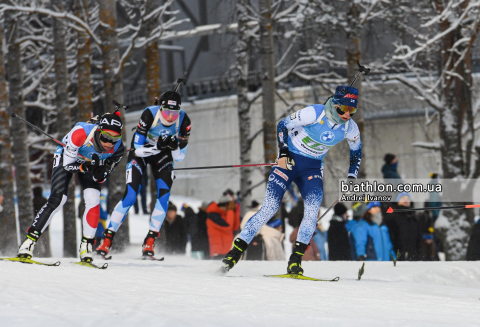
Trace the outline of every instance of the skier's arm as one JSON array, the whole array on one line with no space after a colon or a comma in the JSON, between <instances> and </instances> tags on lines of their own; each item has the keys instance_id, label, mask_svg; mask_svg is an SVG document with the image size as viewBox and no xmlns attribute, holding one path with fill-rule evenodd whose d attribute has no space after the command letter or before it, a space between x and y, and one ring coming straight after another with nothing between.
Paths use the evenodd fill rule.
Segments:
<instances>
[{"instance_id":1,"label":"skier's arm","mask_svg":"<svg viewBox=\"0 0 480 327\"><path fill-rule=\"evenodd\" d=\"M350 149L350 163L348 177L357 179L359 169L360 167L362 151L362 146L360 138L360 132L357 125L354 121L351 121L349 125L348 130L346 136Z\"/></svg>"},{"instance_id":2,"label":"skier's arm","mask_svg":"<svg viewBox=\"0 0 480 327\"><path fill-rule=\"evenodd\" d=\"M181 124L178 136L179 144L178 148L176 150L172 151L172 156L175 161L181 161L185 158L188 145L189 138L191 131L191 122L186 113Z\"/></svg>"},{"instance_id":3,"label":"skier's arm","mask_svg":"<svg viewBox=\"0 0 480 327\"><path fill-rule=\"evenodd\" d=\"M137 149L143 146L144 146L147 136L149 130L152 126L154 119L154 117L151 111L152 110L146 109L142 114L139 120L139 124L138 124L134 138L134 145L135 149Z\"/></svg>"},{"instance_id":4,"label":"skier's arm","mask_svg":"<svg viewBox=\"0 0 480 327\"><path fill-rule=\"evenodd\" d=\"M81 171L80 169L81 163L77 162L78 152L81 146L83 145L87 138L87 135L84 129L78 126L69 132L64 140L66 145L63 152L63 168L67 171L73 173L77 173Z\"/></svg>"},{"instance_id":5,"label":"skier's arm","mask_svg":"<svg viewBox=\"0 0 480 327\"><path fill-rule=\"evenodd\" d=\"M315 105L316 106L309 106L294 113L281 120L277 125L277 134L278 144L280 149L287 146L288 142L288 131L293 128L299 126L304 126L315 123L322 111L323 107Z\"/></svg>"},{"instance_id":6,"label":"skier's arm","mask_svg":"<svg viewBox=\"0 0 480 327\"><path fill-rule=\"evenodd\" d=\"M106 167L106 174L105 179L107 178L109 174L113 171L121 160L124 154L125 149L123 143L121 143L118 148L110 158L105 159L104 164Z\"/></svg>"}]
</instances>

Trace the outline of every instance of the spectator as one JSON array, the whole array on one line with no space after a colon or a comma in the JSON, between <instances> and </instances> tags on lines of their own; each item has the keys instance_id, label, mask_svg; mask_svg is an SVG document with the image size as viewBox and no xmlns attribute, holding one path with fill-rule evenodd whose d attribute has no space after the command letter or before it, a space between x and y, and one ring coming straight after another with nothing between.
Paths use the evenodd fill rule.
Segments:
<instances>
[{"instance_id":1,"label":"spectator","mask_svg":"<svg viewBox=\"0 0 480 327\"><path fill-rule=\"evenodd\" d=\"M327 244L327 239L328 233L323 226L321 222L322 221L318 221L313 237L314 241L318 248L320 253L320 256L321 260L329 260L329 259L325 246L326 242ZM321 216L321 211L319 211L317 218L317 219Z\"/></svg>"},{"instance_id":2,"label":"spectator","mask_svg":"<svg viewBox=\"0 0 480 327\"><path fill-rule=\"evenodd\" d=\"M3 206L2 206L4 199L3 191L4 190L0 189L0 214L3 210Z\"/></svg>"},{"instance_id":3,"label":"spectator","mask_svg":"<svg viewBox=\"0 0 480 327\"><path fill-rule=\"evenodd\" d=\"M417 217L420 231L422 238L420 247L419 252L419 261L431 261L436 260L436 254L434 240L434 229L433 225L434 223L433 214L433 210L426 210L420 213ZM427 200L424 204L425 208L433 206Z\"/></svg>"},{"instance_id":4,"label":"spectator","mask_svg":"<svg viewBox=\"0 0 480 327\"><path fill-rule=\"evenodd\" d=\"M212 202L207 208L207 223L206 221L210 251L210 255L212 259L217 259L221 260L225 254L229 252L233 242L234 232L238 230L240 223L238 214L235 209L236 205L230 196L226 195L222 195L218 202Z\"/></svg>"},{"instance_id":5,"label":"spectator","mask_svg":"<svg viewBox=\"0 0 480 327\"><path fill-rule=\"evenodd\" d=\"M233 202L234 200L235 206L236 219L239 221L241 220L240 213L240 207L239 196L236 200L234 192L230 189L225 190L223 194L225 196L231 197L230 198ZM238 196L240 193L241 192L237 192ZM236 230L235 232L237 232Z\"/></svg>"},{"instance_id":6,"label":"spectator","mask_svg":"<svg viewBox=\"0 0 480 327\"><path fill-rule=\"evenodd\" d=\"M388 227L394 251L400 251L399 261L417 261L419 257L419 249L422 238L418 222L414 212L410 211L411 212L396 212L386 215L385 223ZM397 203L392 204L392 209L400 209L413 207L411 200L410 194L406 192L402 192L397 197Z\"/></svg>"},{"instance_id":7,"label":"spectator","mask_svg":"<svg viewBox=\"0 0 480 327\"><path fill-rule=\"evenodd\" d=\"M244 260L265 260L266 251L265 244L262 234L260 229L257 234L252 240L248 249L243 257ZM248 221L259 209L260 205L257 201L253 200L250 207L250 210L246 212L242 220L240 225L240 229L242 229Z\"/></svg>"},{"instance_id":8,"label":"spectator","mask_svg":"<svg viewBox=\"0 0 480 327\"><path fill-rule=\"evenodd\" d=\"M354 228L352 232L354 236L356 253L357 258L361 261L365 260L372 261L389 261L391 257L395 258L395 254L390 239L387 226L382 225L381 204L375 201L367 204L367 211L365 212L363 217Z\"/></svg>"},{"instance_id":9,"label":"spectator","mask_svg":"<svg viewBox=\"0 0 480 327\"><path fill-rule=\"evenodd\" d=\"M320 252L316 244L313 240L313 236L312 234L312 238L309 243L311 245L307 247L307 249L304 255L302 260L305 261L317 261L321 260ZM298 226L295 227L292 232L289 239L292 244L292 251L295 244L297 237L299 229L299 227L303 219L303 215L301 215L299 220L298 222ZM303 206L303 200L302 202L302 208Z\"/></svg>"},{"instance_id":10,"label":"spectator","mask_svg":"<svg viewBox=\"0 0 480 327\"><path fill-rule=\"evenodd\" d=\"M429 195L429 207L441 207L442 205L442 201L439 193L437 192L430 192ZM430 177L431 179L429 183L430 184L437 184L439 176L435 173L430 173ZM438 210L434 210L430 213L434 223L438 217L440 210L436 209Z\"/></svg>"},{"instance_id":11,"label":"spectator","mask_svg":"<svg viewBox=\"0 0 480 327\"><path fill-rule=\"evenodd\" d=\"M164 241L163 248L165 253L170 254L185 254L186 250L187 236L185 223L182 217L177 214L177 207L173 203L169 202L165 219L165 223L161 225L162 227L159 234L164 235Z\"/></svg>"},{"instance_id":12,"label":"spectator","mask_svg":"<svg viewBox=\"0 0 480 327\"><path fill-rule=\"evenodd\" d=\"M148 170L146 170L143 174L139 192L141 198L141 202L143 214L149 214L146 203L147 199L148 178ZM134 204L135 215L139 213L138 196L137 199Z\"/></svg>"},{"instance_id":13,"label":"spectator","mask_svg":"<svg viewBox=\"0 0 480 327\"><path fill-rule=\"evenodd\" d=\"M480 260L480 219L478 219L472 230L467 250L467 255L466 260L471 261L475 261Z\"/></svg>"},{"instance_id":14,"label":"spectator","mask_svg":"<svg viewBox=\"0 0 480 327\"><path fill-rule=\"evenodd\" d=\"M334 214L330 222L330 225L328 233L328 237L329 259L332 261L344 261L351 260L351 253L348 233L345 225L347 221L347 208L341 203L337 203L334 208Z\"/></svg>"},{"instance_id":15,"label":"spectator","mask_svg":"<svg viewBox=\"0 0 480 327\"><path fill-rule=\"evenodd\" d=\"M260 229L260 234L262 237L265 247L265 257L267 261L282 261L286 260L283 245L284 233L282 233L282 221L274 216L269 222ZM250 248L250 246L247 250L247 255Z\"/></svg>"},{"instance_id":16,"label":"spectator","mask_svg":"<svg viewBox=\"0 0 480 327\"><path fill-rule=\"evenodd\" d=\"M190 228L190 233L192 248L192 256L201 259L210 259L210 253L209 244L206 220L207 222L207 214L206 209L208 206L208 202L203 202L201 207L200 207L195 220L192 224Z\"/></svg>"},{"instance_id":17,"label":"spectator","mask_svg":"<svg viewBox=\"0 0 480 327\"><path fill-rule=\"evenodd\" d=\"M355 202L352 206L353 215L353 219L348 221L347 222L345 226L349 234L349 241L351 253L351 260L357 260L357 257L355 249L355 240L352 231L359 222L362 217L366 211L366 204L363 202Z\"/></svg>"},{"instance_id":18,"label":"spectator","mask_svg":"<svg viewBox=\"0 0 480 327\"><path fill-rule=\"evenodd\" d=\"M384 157L384 161L385 163L382 168L383 178L386 179L397 179L401 180L401 178L397 171L398 164L398 160L396 156L393 154L387 153Z\"/></svg>"}]
</instances>

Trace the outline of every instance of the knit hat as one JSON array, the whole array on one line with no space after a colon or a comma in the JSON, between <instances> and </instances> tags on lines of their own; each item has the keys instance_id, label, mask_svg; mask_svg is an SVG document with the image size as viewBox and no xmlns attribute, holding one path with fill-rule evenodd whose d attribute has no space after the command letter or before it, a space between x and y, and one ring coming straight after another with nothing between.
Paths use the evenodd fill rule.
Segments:
<instances>
[{"instance_id":1,"label":"knit hat","mask_svg":"<svg viewBox=\"0 0 480 327\"><path fill-rule=\"evenodd\" d=\"M386 164L390 164L395 158L396 156L394 154L388 153L384 156L384 160Z\"/></svg>"},{"instance_id":2,"label":"knit hat","mask_svg":"<svg viewBox=\"0 0 480 327\"><path fill-rule=\"evenodd\" d=\"M251 208L257 208L255 207L259 206L260 203L255 200L254 199L251 203L251 207L250 205Z\"/></svg>"},{"instance_id":3,"label":"knit hat","mask_svg":"<svg viewBox=\"0 0 480 327\"><path fill-rule=\"evenodd\" d=\"M371 201L373 202L369 202L366 207L367 211L371 209L372 208L377 207L381 207L381 203L378 201Z\"/></svg>"},{"instance_id":4,"label":"knit hat","mask_svg":"<svg viewBox=\"0 0 480 327\"><path fill-rule=\"evenodd\" d=\"M122 133L122 129L123 125L120 117L120 113L118 111L118 114L114 114L108 113L104 115L100 118L99 127L101 130L106 131L112 131L119 134L120 136Z\"/></svg>"},{"instance_id":5,"label":"knit hat","mask_svg":"<svg viewBox=\"0 0 480 327\"><path fill-rule=\"evenodd\" d=\"M337 86L334 97L333 98L333 103L335 104L344 105L356 108L358 103L358 91L356 88L348 86Z\"/></svg>"},{"instance_id":6,"label":"knit hat","mask_svg":"<svg viewBox=\"0 0 480 327\"><path fill-rule=\"evenodd\" d=\"M408 196L411 200L411 195L407 192L403 192L399 194L396 199L396 202L399 202L400 198L404 196Z\"/></svg>"},{"instance_id":7,"label":"knit hat","mask_svg":"<svg viewBox=\"0 0 480 327\"><path fill-rule=\"evenodd\" d=\"M364 214L367 209L366 208L366 204L363 202L356 202L352 205L353 215L355 217L360 217Z\"/></svg>"},{"instance_id":8,"label":"knit hat","mask_svg":"<svg viewBox=\"0 0 480 327\"><path fill-rule=\"evenodd\" d=\"M347 212L347 208L341 203L337 203L334 208L334 214L338 216L342 216L343 214Z\"/></svg>"},{"instance_id":9,"label":"knit hat","mask_svg":"<svg viewBox=\"0 0 480 327\"><path fill-rule=\"evenodd\" d=\"M282 225L282 223L280 219L276 218L272 218L267 224L267 226L274 228L276 228Z\"/></svg>"},{"instance_id":10,"label":"knit hat","mask_svg":"<svg viewBox=\"0 0 480 327\"><path fill-rule=\"evenodd\" d=\"M217 201L218 206L228 205L232 199L230 199L232 198L226 195L222 195L218 201L218 203Z\"/></svg>"}]
</instances>

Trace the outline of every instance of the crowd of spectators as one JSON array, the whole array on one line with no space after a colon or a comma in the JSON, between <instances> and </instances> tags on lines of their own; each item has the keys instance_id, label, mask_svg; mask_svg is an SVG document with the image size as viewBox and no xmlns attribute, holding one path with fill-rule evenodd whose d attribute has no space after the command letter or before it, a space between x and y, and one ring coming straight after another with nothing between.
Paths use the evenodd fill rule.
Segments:
<instances>
[{"instance_id":1,"label":"crowd of spectators","mask_svg":"<svg viewBox=\"0 0 480 327\"><path fill-rule=\"evenodd\" d=\"M338 202L333 209L333 215L328 224L319 223L302 260L321 260L344 261L352 260L383 261L397 260L402 261L430 261L439 260L438 252L442 252L440 241L435 236L434 224L439 214L439 210L431 210L427 208L441 206L441 200L438 194L433 193L423 205L427 210L421 211L396 211L386 214L388 208L398 209L413 208L414 204L409 193L394 194L395 202L357 202L352 204L350 218L346 205ZM247 212L241 217L238 197L228 188L215 202L203 203L197 212L184 204L182 208L183 217L177 215L177 209L173 204L169 204L166 220L161 229L161 247L166 254L184 254L188 240L190 241L192 256L199 259L222 259L229 251L235 238L240 232L247 222L260 208L260 203L254 200L249 207ZM288 211L284 202L276 215L261 228L250 244L242 259L247 260L285 260L285 236L289 240L293 248L303 216L303 199L295 198L296 204ZM386 154L384 158L385 163L382 168L384 178L399 183L403 182L397 170L398 160L394 154ZM467 260L480 260L480 223L476 223L473 229L467 255ZM436 182L438 174L430 174L431 181ZM289 235L285 235L287 223L291 226Z\"/></svg>"}]
</instances>

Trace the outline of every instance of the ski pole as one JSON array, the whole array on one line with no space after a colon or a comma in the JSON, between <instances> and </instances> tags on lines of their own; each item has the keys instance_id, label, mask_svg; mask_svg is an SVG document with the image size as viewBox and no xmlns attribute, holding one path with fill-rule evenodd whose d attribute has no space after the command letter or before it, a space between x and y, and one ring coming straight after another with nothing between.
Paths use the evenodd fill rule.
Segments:
<instances>
[{"instance_id":1,"label":"ski pole","mask_svg":"<svg viewBox=\"0 0 480 327\"><path fill-rule=\"evenodd\" d=\"M370 70L370 69L365 67L365 66L360 65L359 61L357 59L357 64L359 68L358 71L355 76L353 81L351 82L350 87L352 87L360 75L364 74L365 76L369 74Z\"/></svg>"},{"instance_id":2,"label":"ski pole","mask_svg":"<svg viewBox=\"0 0 480 327\"><path fill-rule=\"evenodd\" d=\"M394 209L391 207L388 208L387 213L402 212L415 211L430 210L434 210L455 209L459 209L466 208L464 209L476 208L480 208L480 204L473 204L471 205L460 205L452 206L434 207L414 208L398 209Z\"/></svg>"},{"instance_id":3,"label":"ski pole","mask_svg":"<svg viewBox=\"0 0 480 327\"><path fill-rule=\"evenodd\" d=\"M317 225L318 223L332 208L339 202L340 198L336 198L338 199L329 207L327 209L317 220Z\"/></svg>"},{"instance_id":4,"label":"ski pole","mask_svg":"<svg viewBox=\"0 0 480 327\"><path fill-rule=\"evenodd\" d=\"M64 147L67 146L61 142L45 132L36 126L27 121L21 117L14 113L11 113L11 116L15 118L17 118L21 120L29 126L34 129L48 137L54 141L58 144Z\"/></svg>"},{"instance_id":5,"label":"ski pole","mask_svg":"<svg viewBox=\"0 0 480 327\"><path fill-rule=\"evenodd\" d=\"M180 168L174 168L173 170L177 171L180 170L192 170L207 169L211 169L230 168L251 167L264 166L273 166L277 164L275 163L266 163L262 164L257 164L239 165L235 165L215 166L196 167Z\"/></svg>"},{"instance_id":6,"label":"ski pole","mask_svg":"<svg viewBox=\"0 0 480 327\"><path fill-rule=\"evenodd\" d=\"M183 82L183 85L187 85L186 84L188 80L186 79L182 79L178 78L176 82L177 84L174 90L175 93Z\"/></svg>"}]
</instances>

